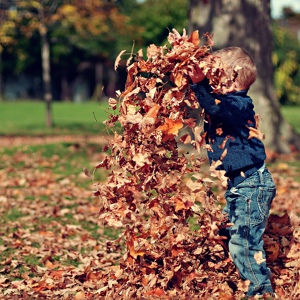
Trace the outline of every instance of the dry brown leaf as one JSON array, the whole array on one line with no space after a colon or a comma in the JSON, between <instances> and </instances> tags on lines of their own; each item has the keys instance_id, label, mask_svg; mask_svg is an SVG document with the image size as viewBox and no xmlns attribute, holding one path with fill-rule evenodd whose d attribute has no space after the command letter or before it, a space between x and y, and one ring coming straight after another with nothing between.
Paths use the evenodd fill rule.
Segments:
<instances>
[{"instance_id":1,"label":"dry brown leaf","mask_svg":"<svg viewBox=\"0 0 300 300\"><path fill-rule=\"evenodd\" d=\"M122 50L117 57L115 61L114 68L115 72L116 71L121 60L122 55L126 52L126 50Z\"/></svg>"}]
</instances>

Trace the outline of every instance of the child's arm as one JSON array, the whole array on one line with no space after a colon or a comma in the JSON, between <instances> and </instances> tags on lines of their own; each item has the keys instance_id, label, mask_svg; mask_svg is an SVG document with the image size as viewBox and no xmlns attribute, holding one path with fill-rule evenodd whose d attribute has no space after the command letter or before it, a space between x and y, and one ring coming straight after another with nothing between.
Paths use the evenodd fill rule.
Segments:
<instances>
[{"instance_id":1,"label":"child's arm","mask_svg":"<svg viewBox=\"0 0 300 300\"><path fill-rule=\"evenodd\" d=\"M208 78L198 83L190 85L191 89L195 92L197 98L201 106L205 111L205 112L211 116L216 116L222 119L227 122L232 123L244 123L253 117L253 105L251 99L245 95L243 96L237 96L229 94L225 95L219 95L212 93L212 89L209 85Z\"/></svg>"}]
</instances>

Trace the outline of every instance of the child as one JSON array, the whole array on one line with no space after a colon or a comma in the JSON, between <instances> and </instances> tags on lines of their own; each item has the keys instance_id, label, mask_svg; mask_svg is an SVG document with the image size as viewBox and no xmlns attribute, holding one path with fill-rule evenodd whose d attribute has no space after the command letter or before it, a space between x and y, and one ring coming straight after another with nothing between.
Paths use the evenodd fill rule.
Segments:
<instances>
[{"instance_id":1,"label":"child","mask_svg":"<svg viewBox=\"0 0 300 300\"><path fill-rule=\"evenodd\" d=\"M204 128L207 133L205 142L209 145L208 152L209 162L213 165L218 162L216 169L223 171L228 179L227 190L225 194L226 204L224 211L228 216L228 222L235 224L228 228L230 237L229 244L229 252L242 278L251 282L246 296L260 295L273 292L270 280L270 271L266 265L262 236L265 229L271 204L276 192L275 186L270 173L264 163L266 157L264 145L259 139L250 135L251 130L256 130L256 122L254 108L251 98L247 95L247 91L256 79L256 68L252 59L246 51L237 47L230 47L212 53L213 57L219 57L226 73L231 77L235 71L236 76L231 87L226 90L226 94L213 94L210 86L201 69L197 66L191 69L189 75L192 82L191 87L205 113L205 123Z\"/></svg>"}]
</instances>

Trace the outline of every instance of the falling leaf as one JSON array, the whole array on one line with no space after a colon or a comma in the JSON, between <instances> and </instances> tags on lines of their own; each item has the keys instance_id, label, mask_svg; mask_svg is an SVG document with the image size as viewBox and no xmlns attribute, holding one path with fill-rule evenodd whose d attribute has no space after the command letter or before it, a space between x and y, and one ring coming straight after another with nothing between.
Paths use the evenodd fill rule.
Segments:
<instances>
[{"instance_id":1,"label":"falling leaf","mask_svg":"<svg viewBox=\"0 0 300 300\"><path fill-rule=\"evenodd\" d=\"M151 118L156 119L157 117L158 112L161 107L159 104L155 104L154 106L150 108L148 112L145 114L145 118Z\"/></svg>"},{"instance_id":2,"label":"falling leaf","mask_svg":"<svg viewBox=\"0 0 300 300\"><path fill-rule=\"evenodd\" d=\"M198 46L200 43L199 33L198 30L194 30L196 31L193 31L188 40L190 42L195 46Z\"/></svg>"},{"instance_id":3,"label":"falling leaf","mask_svg":"<svg viewBox=\"0 0 300 300\"><path fill-rule=\"evenodd\" d=\"M116 109L117 103L118 103L116 99L110 97L108 101L109 106L113 109Z\"/></svg>"},{"instance_id":4,"label":"falling leaf","mask_svg":"<svg viewBox=\"0 0 300 300\"><path fill-rule=\"evenodd\" d=\"M119 64L121 60L122 55L126 52L126 50L122 50L117 57L115 61L114 68L115 72L116 71Z\"/></svg>"},{"instance_id":5,"label":"falling leaf","mask_svg":"<svg viewBox=\"0 0 300 300\"><path fill-rule=\"evenodd\" d=\"M165 123L157 128L157 130L162 132L163 134L169 138L172 138L172 136L176 136L178 135L178 131L183 127L183 124L181 120L174 120L167 118L164 119Z\"/></svg>"},{"instance_id":6,"label":"falling leaf","mask_svg":"<svg viewBox=\"0 0 300 300\"><path fill-rule=\"evenodd\" d=\"M254 254L254 258L257 264L261 264L263 262L267 260L263 258L263 254L262 251L260 251Z\"/></svg>"},{"instance_id":7,"label":"falling leaf","mask_svg":"<svg viewBox=\"0 0 300 300\"><path fill-rule=\"evenodd\" d=\"M262 140L266 137L263 136L265 135L261 133L260 130L257 129L252 127L246 126L249 130L249 135L248 139L255 138Z\"/></svg>"}]
</instances>

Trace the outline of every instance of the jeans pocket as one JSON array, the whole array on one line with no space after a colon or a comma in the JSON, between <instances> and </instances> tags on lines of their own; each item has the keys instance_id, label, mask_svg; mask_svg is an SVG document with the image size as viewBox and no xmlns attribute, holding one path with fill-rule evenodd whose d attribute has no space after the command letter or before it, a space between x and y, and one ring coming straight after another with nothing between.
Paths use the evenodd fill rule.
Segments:
<instances>
[{"instance_id":1,"label":"jeans pocket","mask_svg":"<svg viewBox=\"0 0 300 300\"><path fill-rule=\"evenodd\" d=\"M253 197L250 204L251 206L251 217L250 217L252 225L257 225L267 220L269 213L272 201L275 195L276 190L275 187L259 187L257 197Z\"/></svg>"}]
</instances>

